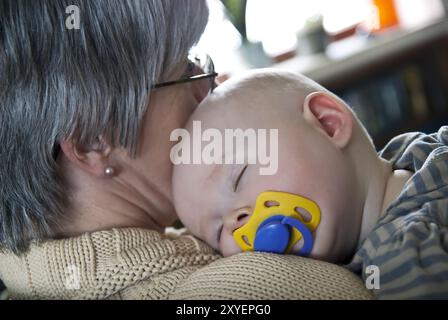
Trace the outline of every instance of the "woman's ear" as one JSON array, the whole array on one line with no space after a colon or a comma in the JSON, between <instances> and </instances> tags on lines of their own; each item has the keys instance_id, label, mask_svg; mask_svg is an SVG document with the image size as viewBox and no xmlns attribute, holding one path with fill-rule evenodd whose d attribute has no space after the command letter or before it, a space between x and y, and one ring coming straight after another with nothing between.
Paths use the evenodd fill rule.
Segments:
<instances>
[{"instance_id":1,"label":"woman's ear","mask_svg":"<svg viewBox=\"0 0 448 320\"><path fill-rule=\"evenodd\" d=\"M352 136L353 128L353 116L351 112L343 102L336 97L329 93L323 92L314 92L307 96L304 102L304 118L322 129L338 148L342 149L347 146Z\"/></svg>"},{"instance_id":2,"label":"woman's ear","mask_svg":"<svg viewBox=\"0 0 448 320\"><path fill-rule=\"evenodd\" d=\"M98 142L93 145L87 147L78 144L72 139L68 139L61 142L61 149L65 155L71 163L84 171L94 175L95 176L100 177L104 176L105 167L109 165L108 160L110 154L112 149L102 138L98 138Z\"/></svg>"}]
</instances>

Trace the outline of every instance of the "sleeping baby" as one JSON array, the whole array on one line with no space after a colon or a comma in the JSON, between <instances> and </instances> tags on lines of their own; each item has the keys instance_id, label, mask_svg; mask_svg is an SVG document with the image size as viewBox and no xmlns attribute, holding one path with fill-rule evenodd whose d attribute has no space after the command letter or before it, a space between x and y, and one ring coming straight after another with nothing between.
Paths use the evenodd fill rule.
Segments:
<instances>
[{"instance_id":1,"label":"sleeping baby","mask_svg":"<svg viewBox=\"0 0 448 320\"><path fill-rule=\"evenodd\" d=\"M374 291L378 298L448 298L448 127L443 127L435 134L409 133L395 137L381 152L377 153L370 137L354 113L340 98L304 76L270 69L249 72L241 77L231 79L220 86L202 102L186 124L184 130L194 136L194 127L200 124L202 130L210 129L225 136L226 130L265 132L276 130L276 139L266 152L275 153L277 163L272 173L262 174L261 163L252 160L250 143L243 143L245 150L223 148L218 158L245 151L239 161L204 161L191 164L174 160L173 183L174 203L180 219L188 230L226 256L246 251L260 251L294 254L344 265L364 278L369 276L368 270L373 266L379 273L379 282ZM192 146L185 137L179 143L188 148Z\"/></svg>"}]
</instances>

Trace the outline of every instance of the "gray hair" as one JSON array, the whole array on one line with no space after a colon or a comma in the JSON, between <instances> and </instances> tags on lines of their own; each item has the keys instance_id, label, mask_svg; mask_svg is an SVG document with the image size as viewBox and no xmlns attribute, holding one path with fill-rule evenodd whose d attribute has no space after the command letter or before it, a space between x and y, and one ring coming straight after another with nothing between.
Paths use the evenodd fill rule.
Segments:
<instances>
[{"instance_id":1,"label":"gray hair","mask_svg":"<svg viewBox=\"0 0 448 320\"><path fill-rule=\"evenodd\" d=\"M53 156L54 144L71 137L81 144L92 144L99 135L113 145L126 148L131 155L135 156L140 125L149 101L149 88L185 59L190 48L199 40L208 20L208 8L203 0L3 0L0 3L0 233L0 247L18 253L26 251L31 241L43 239L51 235L51 227L64 216L65 201L64 184L57 170L57 164ZM81 22L79 31L66 29L66 8L71 5L79 6Z\"/></svg>"}]
</instances>

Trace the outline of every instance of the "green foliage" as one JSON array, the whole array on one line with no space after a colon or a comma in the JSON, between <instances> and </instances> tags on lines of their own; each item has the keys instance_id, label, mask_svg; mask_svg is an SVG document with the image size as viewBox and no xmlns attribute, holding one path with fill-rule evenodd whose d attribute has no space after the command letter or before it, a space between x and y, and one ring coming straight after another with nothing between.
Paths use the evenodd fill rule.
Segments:
<instances>
[{"instance_id":1,"label":"green foliage","mask_svg":"<svg viewBox=\"0 0 448 320\"><path fill-rule=\"evenodd\" d=\"M244 42L247 41L246 22L246 12L247 0L221 0L227 11L230 20L236 28L240 33Z\"/></svg>"}]
</instances>

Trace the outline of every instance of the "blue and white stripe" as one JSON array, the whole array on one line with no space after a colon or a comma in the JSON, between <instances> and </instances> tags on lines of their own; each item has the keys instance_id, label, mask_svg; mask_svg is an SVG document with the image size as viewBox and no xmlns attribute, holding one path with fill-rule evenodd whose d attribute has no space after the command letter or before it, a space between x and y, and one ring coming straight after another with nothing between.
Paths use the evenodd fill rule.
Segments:
<instances>
[{"instance_id":1,"label":"blue and white stripe","mask_svg":"<svg viewBox=\"0 0 448 320\"><path fill-rule=\"evenodd\" d=\"M380 289L373 290L378 299L448 299L448 126L444 126L436 133L428 135L421 133L409 133L398 136L391 141L378 155L391 162L395 170L403 169L415 172L411 179L407 182L398 198L392 203L381 220L369 236L364 241L347 267L365 279L370 275L365 273L366 267L370 265L377 265L380 271Z\"/></svg>"}]
</instances>

